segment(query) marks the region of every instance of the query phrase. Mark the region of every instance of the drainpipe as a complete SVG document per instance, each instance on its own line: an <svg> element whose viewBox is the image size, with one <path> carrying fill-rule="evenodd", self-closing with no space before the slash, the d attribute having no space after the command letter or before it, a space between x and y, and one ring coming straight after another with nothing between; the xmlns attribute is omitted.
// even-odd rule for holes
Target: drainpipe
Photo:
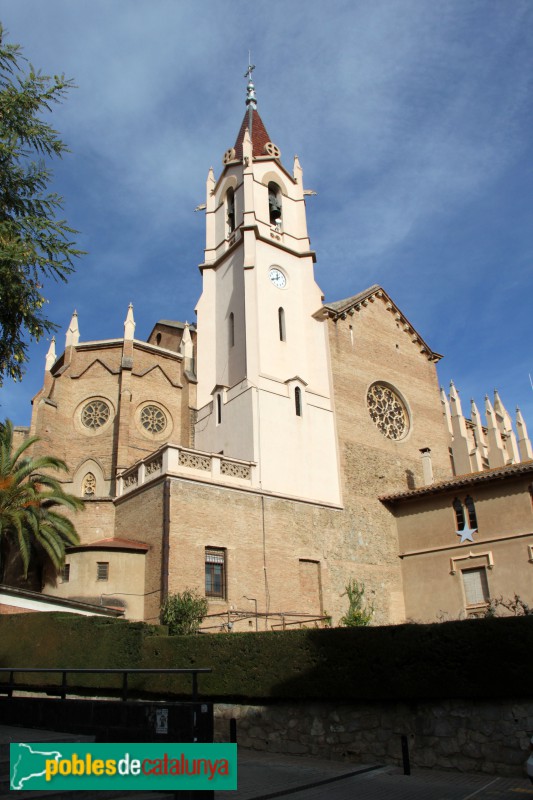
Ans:
<svg viewBox="0 0 533 800"><path fill-rule="evenodd" d="M168 595L169 554L169 536L170 514L170 479L166 478L164 482L163 511L163 525L162 548L161 573L161 604L165 601Z"/></svg>

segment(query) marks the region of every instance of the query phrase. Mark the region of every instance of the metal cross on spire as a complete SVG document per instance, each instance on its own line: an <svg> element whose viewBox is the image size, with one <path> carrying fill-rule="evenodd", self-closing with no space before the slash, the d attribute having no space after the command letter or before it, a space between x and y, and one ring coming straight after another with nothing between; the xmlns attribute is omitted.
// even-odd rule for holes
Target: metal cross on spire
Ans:
<svg viewBox="0 0 533 800"><path fill-rule="evenodd" d="M248 78L246 104L249 110L255 110L257 107L257 99L255 93L255 88L254 84L252 80L252 73L255 68L255 65L251 64L251 54L249 50L249 63L248 68L244 75L245 78Z"/></svg>
<svg viewBox="0 0 533 800"><path fill-rule="evenodd" d="M245 78L249 78L249 80L251 80L251 76L254 69L255 69L255 65L251 65L251 51L249 51L249 63L248 68L244 75Z"/></svg>

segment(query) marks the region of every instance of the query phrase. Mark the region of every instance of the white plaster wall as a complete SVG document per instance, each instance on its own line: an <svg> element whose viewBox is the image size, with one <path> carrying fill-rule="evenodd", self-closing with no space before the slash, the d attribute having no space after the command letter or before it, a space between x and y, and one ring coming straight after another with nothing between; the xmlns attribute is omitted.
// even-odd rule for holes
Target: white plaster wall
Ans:
<svg viewBox="0 0 533 800"><path fill-rule="evenodd" d="M260 392L258 417L259 431L260 477L262 488L278 493L315 500L320 502L340 504L340 494L334 421L332 412L312 405L312 400L302 390L302 417L296 417L293 391L284 396L265 392Z"/></svg>
<svg viewBox="0 0 533 800"><path fill-rule="evenodd" d="M327 339L324 323L318 321L311 316L322 307L322 292L314 280L312 258L297 259L289 253L270 247L262 242L257 242L257 257L254 280L256 284L254 308L252 302L254 291L246 292L251 301L247 306L247 323L248 329L255 325L258 339L258 373L284 380L300 376L315 393L329 396L330 384L328 369ZM280 289L274 286L269 279L269 272L272 266L278 266L285 273L287 280L286 288ZM286 342L281 342L279 338L278 317L278 307L283 307L285 314ZM250 280L248 271L244 280Z"/></svg>

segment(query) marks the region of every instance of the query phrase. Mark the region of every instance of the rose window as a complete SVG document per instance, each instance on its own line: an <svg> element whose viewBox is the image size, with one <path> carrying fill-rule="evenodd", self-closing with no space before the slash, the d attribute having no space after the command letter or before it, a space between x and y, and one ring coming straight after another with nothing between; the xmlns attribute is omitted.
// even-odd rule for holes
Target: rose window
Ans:
<svg viewBox="0 0 533 800"><path fill-rule="evenodd" d="M156 406L152 405L147 405L141 410L140 420L144 429L153 434L161 433L166 428L167 422L164 412Z"/></svg>
<svg viewBox="0 0 533 800"><path fill-rule="evenodd" d="M383 384L373 384L367 394L367 406L372 419L382 434L390 439L400 440L408 433L409 423L407 411L402 401L393 389Z"/></svg>
<svg viewBox="0 0 533 800"><path fill-rule="evenodd" d="M95 430L102 427L108 420L110 416L110 408L108 404L100 400L95 400L86 404L83 408L81 414L81 420L84 426L90 429Z"/></svg>

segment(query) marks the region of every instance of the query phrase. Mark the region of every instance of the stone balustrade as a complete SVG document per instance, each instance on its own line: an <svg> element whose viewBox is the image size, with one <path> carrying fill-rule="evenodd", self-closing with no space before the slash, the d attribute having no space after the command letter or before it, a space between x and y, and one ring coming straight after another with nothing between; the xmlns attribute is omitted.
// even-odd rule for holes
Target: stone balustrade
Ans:
<svg viewBox="0 0 533 800"><path fill-rule="evenodd" d="M117 495L122 496L145 484L157 479L163 475L184 477L205 482L237 487L256 488L256 467L254 463L231 458L218 454L209 453L173 445L166 445L122 473L118 479Z"/></svg>

